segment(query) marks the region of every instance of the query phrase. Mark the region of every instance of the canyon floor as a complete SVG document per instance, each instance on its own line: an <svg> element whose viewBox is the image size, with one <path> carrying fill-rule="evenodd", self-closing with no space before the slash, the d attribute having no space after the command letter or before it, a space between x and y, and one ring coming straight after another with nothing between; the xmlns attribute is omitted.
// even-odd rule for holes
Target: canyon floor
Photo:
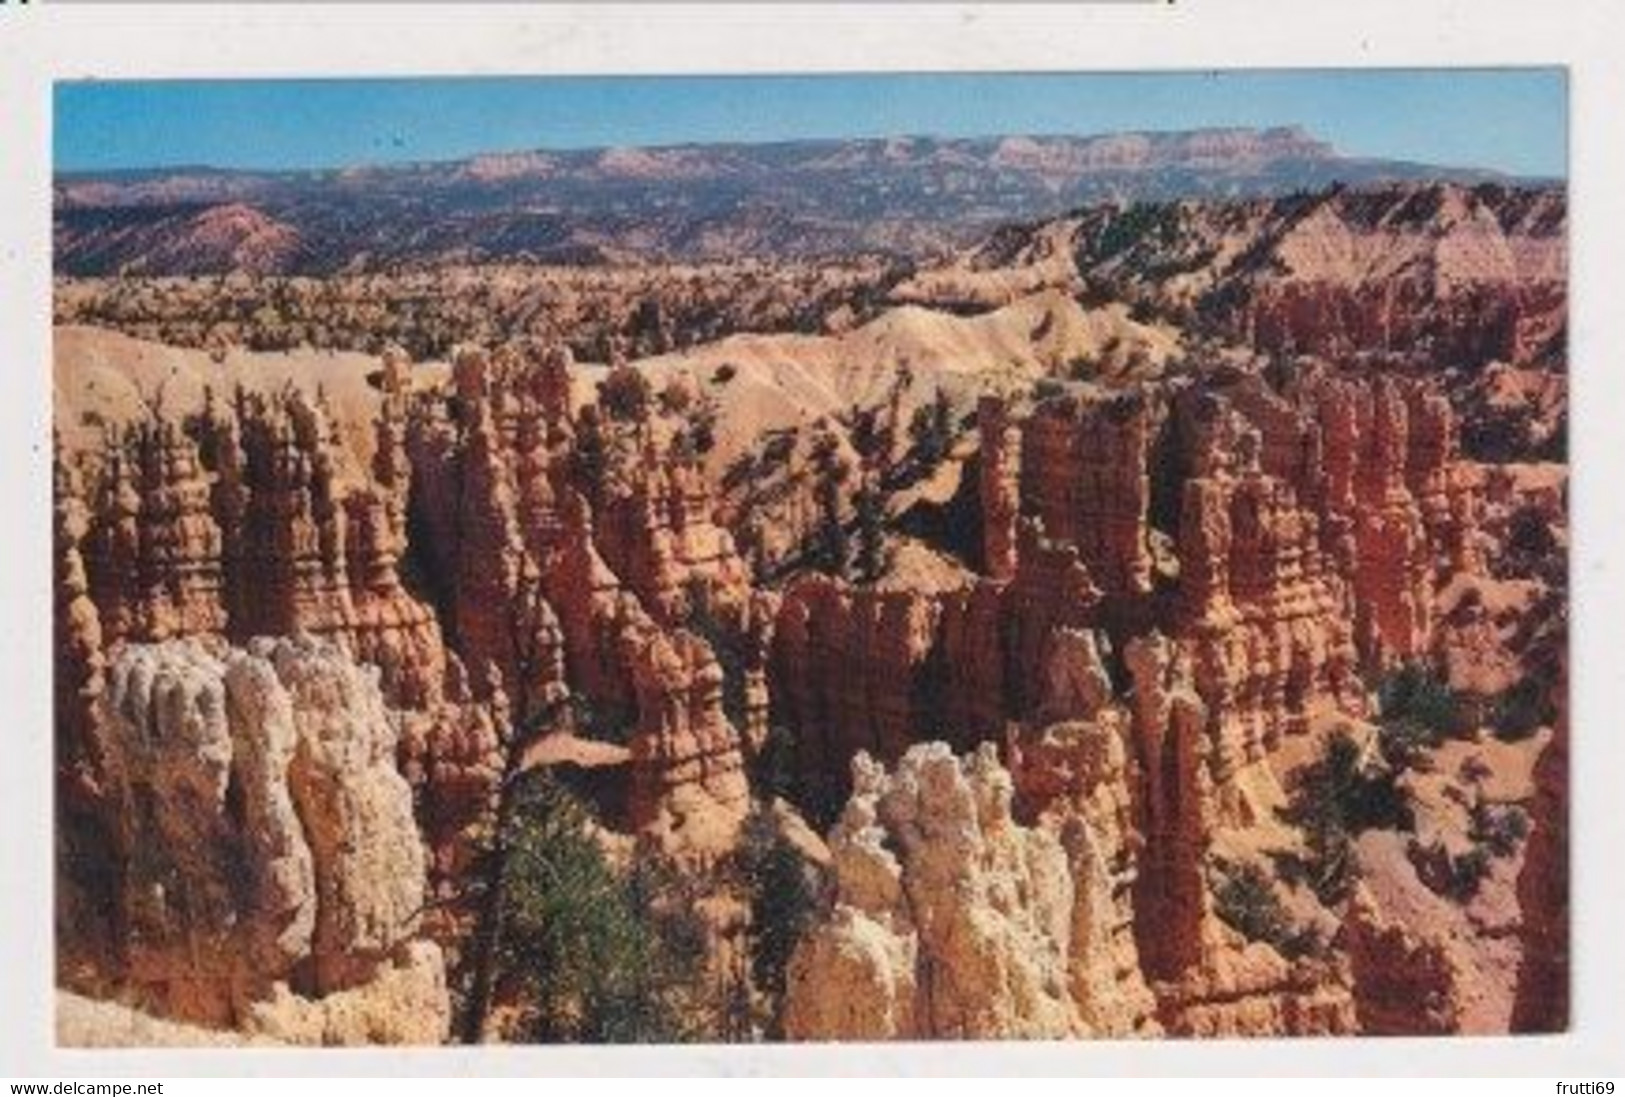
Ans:
<svg viewBox="0 0 1625 1097"><path fill-rule="evenodd" d="M59 1043L70 1045L1128 1038L1553 1032L1568 1026L1566 201L1562 188L1487 180L1371 182L1274 194L1120 201L933 238L905 262L843 232L832 257L812 238L742 257L724 232L681 255L644 252L479 257L438 238L421 266L303 270L297 234L239 203L295 185L270 179L204 213L142 215L136 230L82 208L55 304L56 900Z"/></svg>

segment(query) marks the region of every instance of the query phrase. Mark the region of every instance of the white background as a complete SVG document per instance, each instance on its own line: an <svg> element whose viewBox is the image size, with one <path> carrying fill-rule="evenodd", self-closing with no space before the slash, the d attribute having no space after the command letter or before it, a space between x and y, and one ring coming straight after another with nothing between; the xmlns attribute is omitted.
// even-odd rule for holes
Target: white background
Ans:
<svg viewBox="0 0 1625 1097"><path fill-rule="evenodd" d="M0 9L0 668L0 1076L149 1078L190 1074L513 1074L601 1072L954 1072L1127 1074L1362 1074L1525 1075L1574 1081L1625 1074L1625 810L1621 559L1613 544L1625 531L1625 362L1621 362L1625 208L1625 19L1608 0L1183 0L1171 5L684 4L580 5L214 5L36 4ZM1448 65L1563 64L1570 66L1571 132L1573 571L1571 619L1573 704L1574 1031L1562 1037L850 1047L263 1052L61 1052L51 1049L51 842L50 261L51 81L84 78L817 71L1032 70Z"/></svg>

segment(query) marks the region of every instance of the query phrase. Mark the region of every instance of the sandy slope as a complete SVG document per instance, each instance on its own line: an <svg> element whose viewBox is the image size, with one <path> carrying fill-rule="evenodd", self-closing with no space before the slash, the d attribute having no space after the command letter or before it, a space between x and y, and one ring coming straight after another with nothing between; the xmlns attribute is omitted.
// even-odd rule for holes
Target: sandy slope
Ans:
<svg viewBox="0 0 1625 1097"><path fill-rule="evenodd" d="M738 335L680 353L640 361L658 388L685 374L720 406L715 463L723 468L767 431L807 424L823 416L884 402L901 366L909 368L915 379L904 397L904 417L943 387L959 405L967 405L982 392L1064 371L1075 361L1100 359L1115 339L1120 357L1139 351L1154 369L1178 352L1178 338L1171 330L1134 323L1121 305L1088 311L1064 293L1046 290L980 316L965 317L914 306L901 306L854 330L837 335Z"/></svg>
<svg viewBox="0 0 1625 1097"><path fill-rule="evenodd" d="M1077 361L1090 361L1108 370L1136 355L1153 369L1178 352L1178 338L1171 330L1134 323L1121 306L1087 310L1066 294L1047 290L978 316L964 317L911 305L893 309L872 322L839 335L748 334L639 362L658 389L683 376L719 403L717 468L724 466L769 430L806 424L824 416L884 401L900 367L910 368L915 380L904 397L905 416L941 387L965 407L981 392L1067 370ZM377 393L365 382L378 360L360 353L305 350L270 353L233 348L217 363L206 351L165 346L97 328L64 325L55 331L54 394L57 424L72 450L95 444L102 422L128 422L160 399L167 411L185 413L201 407L207 385L224 399L238 383L267 393L289 383L324 388L350 443L363 460L371 450L368 424L377 406ZM585 363L579 375L583 398L603 372ZM420 365L425 381L443 375L443 364Z"/></svg>
<svg viewBox="0 0 1625 1097"><path fill-rule="evenodd" d="M320 385L328 396L341 429L359 459L366 460L372 448L370 426L377 407L378 393L366 383L366 375L379 367L377 358L357 353L304 350L286 353L262 353L233 348L218 363L205 351L151 343L103 329L67 325L54 331L53 396L56 422L70 451L97 444L102 423L128 423L160 400L166 412L185 414L203 407L205 389L212 386L218 399L229 400L235 386L271 393L290 383L310 389Z"/></svg>

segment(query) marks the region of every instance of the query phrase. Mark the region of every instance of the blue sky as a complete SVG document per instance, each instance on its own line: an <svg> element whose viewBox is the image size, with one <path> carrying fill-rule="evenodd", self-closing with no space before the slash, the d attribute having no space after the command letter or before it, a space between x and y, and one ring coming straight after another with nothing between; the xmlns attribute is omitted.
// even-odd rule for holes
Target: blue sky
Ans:
<svg viewBox="0 0 1625 1097"><path fill-rule="evenodd" d="M884 135L1086 134L1130 130L1171 130L1230 125L1301 125L1347 154L1499 169L1520 175L1566 175L1567 81L1562 69L1337 70L1050 75L907 75L742 77L548 77L343 80L72 82L55 86L55 166L60 172L189 164L233 168L318 168L401 161L451 159L488 151Z"/></svg>

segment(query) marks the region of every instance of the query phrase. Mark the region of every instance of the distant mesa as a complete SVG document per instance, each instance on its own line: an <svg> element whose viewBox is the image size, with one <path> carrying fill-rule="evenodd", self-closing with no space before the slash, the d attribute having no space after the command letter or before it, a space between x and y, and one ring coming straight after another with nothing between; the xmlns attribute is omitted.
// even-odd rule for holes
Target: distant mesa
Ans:
<svg viewBox="0 0 1625 1097"><path fill-rule="evenodd" d="M918 258L967 245L1000 223L1050 217L1096 202L1279 195L1333 185L1360 186L1410 180L1476 183L1508 179L1492 171L1345 156L1298 126L1094 135L1004 135L976 138L893 137L887 138L496 152L457 161L314 171L264 172L185 168L59 175L54 192L57 271L97 277L129 270L158 275L216 273L233 260L231 250L189 242L193 218L216 206L237 205L282 228L277 243L250 247L241 268L257 273L316 274L394 263L441 264L467 258L598 262L612 256L685 261L768 255L780 257L872 253ZM519 230L538 209L563 210L560 232L597 249L596 253L533 249Z"/></svg>

